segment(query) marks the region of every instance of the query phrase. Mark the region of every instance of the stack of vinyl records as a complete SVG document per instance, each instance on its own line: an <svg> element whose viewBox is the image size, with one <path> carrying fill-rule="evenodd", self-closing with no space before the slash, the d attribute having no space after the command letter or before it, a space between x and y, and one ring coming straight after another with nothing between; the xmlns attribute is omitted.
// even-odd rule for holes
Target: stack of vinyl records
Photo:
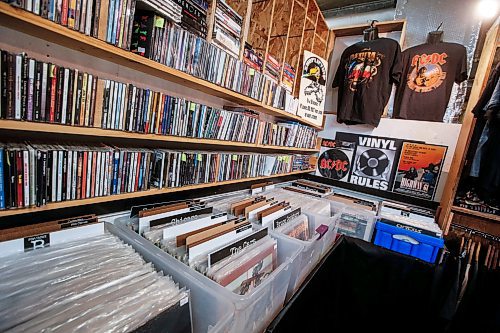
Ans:
<svg viewBox="0 0 500 333"><path fill-rule="evenodd" d="M134 29L132 25L135 12L136 0L101 0L103 5L110 4L107 6L103 6L103 13L107 13L107 25L100 29L106 29L106 33L98 35L105 36L105 41L118 47L129 50L130 46L132 31ZM106 12L106 8L110 9Z"/></svg>
<svg viewBox="0 0 500 333"><path fill-rule="evenodd" d="M150 7L167 18L177 23L181 23L182 15L182 7L174 2L173 0L166 0L162 1L156 0L139 0L138 2L146 5L146 6Z"/></svg>
<svg viewBox="0 0 500 333"><path fill-rule="evenodd" d="M312 149L316 147L317 139L318 136L317 131L307 126L294 122L277 122L279 123L263 122L262 137L262 144L269 145L273 145L291 147Z"/></svg>
<svg viewBox="0 0 500 333"><path fill-rule="evenodd" d="M189 200L153 205L148 205L138 211L138 230L146 238L179 260L208 276L223 286L238 294L244 295L260 284L276 268L277 256L277 242L269 236L267 228L255 232L246 217L231 217L227 212L218 212L202 201L196 200Z"/></svg>
<svg viewBox="0 0 500 333"><path fill-rule="evenodd" d="M262 70L263 65L263 61L262 57L257 54L248 43L245 42L244 52L243 57L244 63L246 64L257 71L261 72Z"/></svg>
<svg viewBox="0 0 500 333"><path fill-rule="evenodd" d="M258 100L262 100L264 81L261 73L250 67L220 48L170 22L160 19L155 13L145 11L135 16L134 25L141 28L134 30L132 37L132 44L131 51L138 54L194 76Z"/></svg>
<svg viewBox="0 0 500 333"><path fill-rule="evenodd" d="M3 255L0 266L0 277L3 282L0 286L0 332L34 332L47 331L76 332L80 331L99 332L130 332L155 327L154 320L160 318L164 326L169 332L184 333L192 332L189 291L182 289L171 278L158 272L130 247L124 244L115 236L102 230L99 234L94 232L92 236L80 236L76 239L25 252L20 249L19 253ZM28 236L23 240L30 239L36 244L50 240L44 237L52 234L34 235L24 232L17 232L18 237ZM86 226L72 229L73 233L82 232ZM16 243L20 239L13 239L4 243ZM59 237L52 236L52 243ZM0 248L5 244L0 241Z"/></svg>
<svg viewBox="0 0 500 333"><path fill-rule="evenodd" d="M114 129L144 133L224 140L239 142L255 143L257 138L259 123L259 113L247 110L240 111L236 109L232 111L218 109L147 89L143 89L130 84L121 83L110 80L99 80L97 87L98 106L96 112L97 120L101 119L101 127L107 129Z"/></svg>
<svg viewBox="0 0 500 333"><path fill-rule="evenodd" d="M206 1L202 0L172 0L182 8L181 27L192 33L205 39L206 39L208 30L207 27L207 11L208 5Z"/></svg>
<svg viewBox="0 0 500 333"><path fill-rule="evenodd" d="M93 126L94 122L97 77L87 73L30 58L25 53L15 54L2 50L0 63L1 83L0 99L1 105L0 118L54 123L81 126Z"/></svg>
<svg viewBox="0 0 500 333"><path fill-rule="evenodd" d="M101 4L101 0L16 0L12 1L3 1L10 3L14 6L19 7L49 20L85 34L97 37L99 25L99 17Z"/></svg>
<svg viewBox="0 0 500 333"><path fill-rule="evenodd" d="M242 17L223 0L216 0L216 5L213 35L213 41L218 45L224 48L237 58L239 56L240 46L241 45L240 41L243 21Z"/></svg>

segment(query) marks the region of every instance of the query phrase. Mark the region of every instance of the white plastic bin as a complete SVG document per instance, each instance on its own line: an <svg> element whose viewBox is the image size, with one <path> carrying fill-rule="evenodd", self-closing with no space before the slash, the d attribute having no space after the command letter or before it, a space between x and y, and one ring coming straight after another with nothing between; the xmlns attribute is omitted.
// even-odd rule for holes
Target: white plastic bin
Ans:
<svg viewBox="0 0 500 333"><path fill-rule="evenodd" d="M286 297L292 269L297 264L302 249L301 245L289 239L274 237L277 241L278 252L277 267L267 279L259 286L246 295L238 295L220 285L209 278L177 260L128 228L120 226L122 231L121 235L140 248L142 252L149 253L148 256L154 256L166 267L172 272L172 276L178 281L185 284L191 289L193 314L193 321L198 329L202 329L210 323L217 325L212 332L226 331L235 333L262 332L283 307ZM226 305L227 302L231 303L233 308L229 310ZM229 315L232 319L228 323L225 315ZM205 290L206 294L202 294L201 290ZM208 298L209 294L216 295ZM208 321L212 316L212 322Z"/></svg>
<svg viewBox="0 0 500 333"><path fill-rule="evenodd" d="M309 220L309 225L312 233L322 224L327 226L328 230L321 239L315 240L303 241L275 231L271 231L271 234L277 238L286 238L296 243L302 247L299 260L296 260L293 264L291 272L291 276L287 292L286 301L288 301L299 288L305 279L335 242L337 233L336 222L336 218L303 213Z"/></svg>
<svg viewBox="0 0 500 333"><path fill-rule="evenodd" d="M190 290L191 299L190 297L193 329L193 333L218 333L229 332L233 319L234 306L226 299L214 290L208 288L198 280L194 279L184 270L178 269L165 260L165 253L160 249L151 244L131 230L116 226L109 223L104 223L107 230L131 246L147 261L152 263L158 270L162 270L164 274L172 277L181 287L185 287Z"/></svg>

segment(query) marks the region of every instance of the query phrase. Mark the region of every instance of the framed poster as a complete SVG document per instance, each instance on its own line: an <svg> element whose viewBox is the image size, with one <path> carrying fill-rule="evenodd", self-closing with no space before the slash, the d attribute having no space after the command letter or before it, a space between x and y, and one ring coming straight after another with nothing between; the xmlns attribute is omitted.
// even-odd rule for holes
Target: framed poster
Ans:
<svg viewBox="0 0 500 333"><path fill-rule="evenodd" d="M393 192L403 194L428 200L433 200L439 180L443 163L446 155L447 150L446 146L416 143L409 142L405 142L402 148L393 188Z"/></svg>

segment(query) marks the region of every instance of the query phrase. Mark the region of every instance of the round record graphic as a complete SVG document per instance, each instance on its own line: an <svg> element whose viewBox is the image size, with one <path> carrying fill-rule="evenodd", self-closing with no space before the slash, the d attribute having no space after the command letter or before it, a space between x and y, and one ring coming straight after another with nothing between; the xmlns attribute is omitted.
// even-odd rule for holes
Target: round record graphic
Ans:
<svg viewBox="0 0 500 333"><path fill-rule="evenodd" d="M359 171L370 177L374 177L379 176L384 173L390 163L389 159L386 154L376 149L369 149L364 152L360 155L358 163L359 163Z"/></svg>
<svg viewBox="0 0 500 333"><path fill-rule="evenodd" d="M324 177L336 180L340 180L346 176L347 176L351 167L351 163L347 155L343 151L336 149L330 149L323 152L320 156L318 162L318 169L321 175Z"/></svg>

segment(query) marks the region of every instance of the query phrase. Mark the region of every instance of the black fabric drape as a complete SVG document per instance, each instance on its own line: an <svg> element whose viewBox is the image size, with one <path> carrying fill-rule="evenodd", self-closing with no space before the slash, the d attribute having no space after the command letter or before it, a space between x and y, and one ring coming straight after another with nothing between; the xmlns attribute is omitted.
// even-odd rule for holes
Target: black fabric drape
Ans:
<svg viewBox="0 0 500 333"><path fill-rule="evenodd" d="M450 322L456 318L455 314L460 270L457 259L448 257L442 265L435 266L410 257L393 252L363 241L344 236L325 257L286 306L266 330L273 333L290 332L380 331L385 332L444 332L450 328ZM469 301L464 295L463 306Z"/></svg>

